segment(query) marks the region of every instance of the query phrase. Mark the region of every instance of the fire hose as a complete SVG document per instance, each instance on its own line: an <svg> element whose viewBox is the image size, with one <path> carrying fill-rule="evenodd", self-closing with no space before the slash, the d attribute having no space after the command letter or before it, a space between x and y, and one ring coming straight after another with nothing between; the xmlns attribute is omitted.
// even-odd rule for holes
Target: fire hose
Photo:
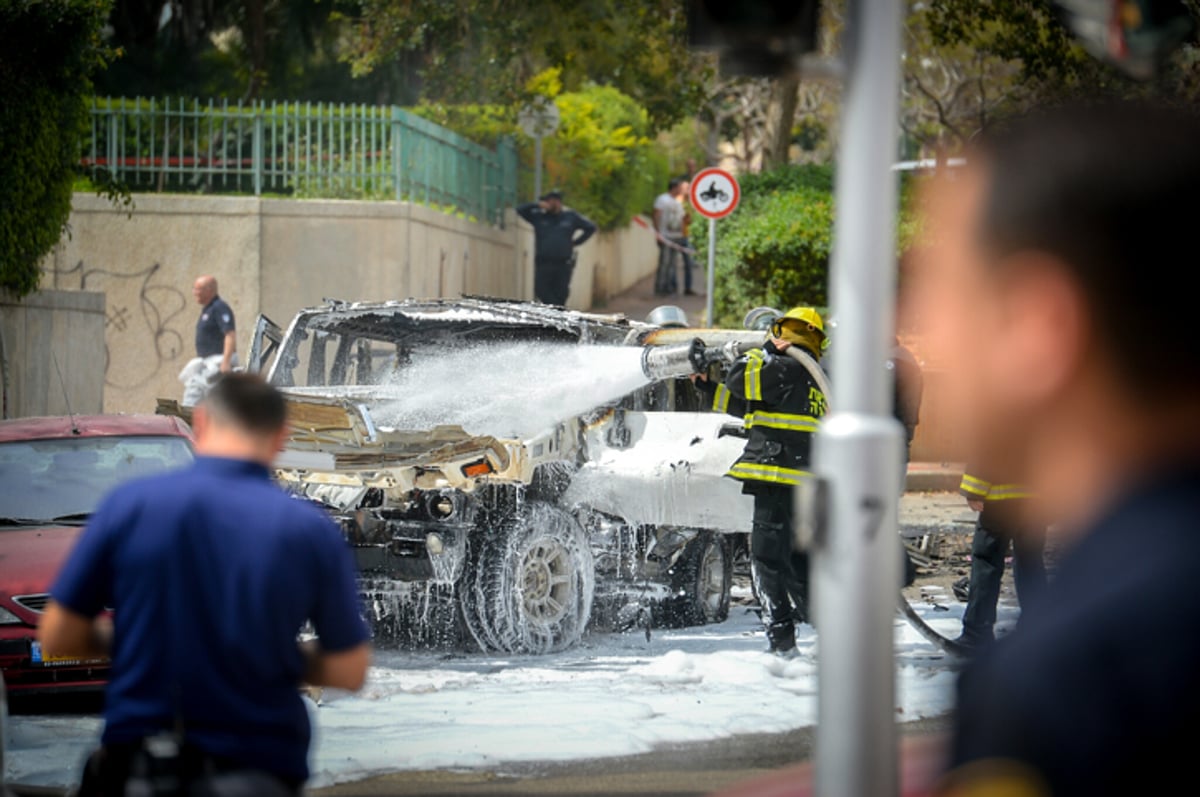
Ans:
<svg viewBox="0 0 1200 797"><path fill-rule="evenodd" d="M641 365L646 378L656 381L706 373L713 364L732 363L752 346L731 341L721 346L707 346L699 337L689 343L672 346L648 346L643 349ZM939 633L925 622L901 592L897 610L923 638L949 654L964 657L969 653L965 647ZM827 398L831 393L827 377L816 360L798 347L790 346L783 353L802 364Z"/></svg>

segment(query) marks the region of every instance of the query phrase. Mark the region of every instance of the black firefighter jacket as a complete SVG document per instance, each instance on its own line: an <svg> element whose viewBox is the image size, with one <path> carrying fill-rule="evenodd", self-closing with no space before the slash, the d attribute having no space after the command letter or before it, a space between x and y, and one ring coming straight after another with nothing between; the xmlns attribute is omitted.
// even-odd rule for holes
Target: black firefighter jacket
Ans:
<svg viewBox="0 0 1200 797"><path fill-rule="evenodd" d="M737 360L731 368L724 384L718 385L713 393L713 409L742 417L748 434L748 441L742 455L726 474L743 482L750 488L761 484L793 486L809 475L812 437L827 409L826 397L811 374L800 362L785 354L779 354L769 341L762 349L754 349Z"/></svg>

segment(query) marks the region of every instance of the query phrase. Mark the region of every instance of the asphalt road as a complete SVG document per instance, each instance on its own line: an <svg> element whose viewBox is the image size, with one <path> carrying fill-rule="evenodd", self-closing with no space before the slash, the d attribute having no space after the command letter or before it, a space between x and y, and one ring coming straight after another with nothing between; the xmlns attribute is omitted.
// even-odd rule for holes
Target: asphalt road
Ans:
<svg viewBox="0 0 1200 797"><path fill-rule="evenodd" d="M685 797L708 794L811 758L815 730L810 727L780 734L746 735L696 744L675 745L641 755L560 763L522 764L490 769L407 771L313 791L314 797L337 797L391 795L473 796L478 795L572 795L576 797L614 797L630 795L657 795L661 797ZM904 735L936 735L949 728L949 716L907 723L899 727Z"/></svg>
<svg viewBox="0 0 1200 797"><path fill-rule="evenodd" d="M331 703L326 739L339 748L326 755L326 771L342 776L401 767L445 759L446 764L426 763L427 770L408 770L310 792L315 795L481 795L485 794L646 795L707 794L809 759L813 743L813 728L759 735L737 735L690 744L661 742L651 753L568 760L556 749L555 761L508 763L496 753L523 745L526 751L566 747L598 756L646 746L626 743L628 738L654 739L658 728L678 712L689 724L687 733L660 731L664 739L711 736L759 727L748 719L763 713L763 697L786 685L780 699L802 710L813 688L804 667L782 679L744 680L763 668L753 652L761 643L753 617L739 615L723 626L656 634L653 645L626 635L600 635L579 651L543 660L488 662L485 657L384 656L374 694L357 702ZM8 775L40 775L28 783L65 783L45 776L59 769L70 776L95 736L97 705L84 706L73 696L58 709L44 701L25 707L15 700L12 730L22 730L9 750ZM951 531L936 568L924 571L909 597L933 618L940 603L954 605L948 585L962 573L970 527L955 496L906 496L901 517L912 537L929 530ZM498 703L526 725L541 725L539 710L527 701L544 689L567 716L558 718L556 733L585 735L582 739L562 738L489 721L482 707ZM918 646L898 653L910 669L933 675L946 668ZM491 760L446 759L442 747L469 740ZM653 697L660 693L702 696L706 707L700 714ZM629 671L630 694L611 694L601 690L607 672ZM945 717L903 725L905 733L936 732L948 724ZM343 762L360 757L359 746L392 752L363 758L358 771ZM740 667L735 685L720 668L722 662ZM632 703L656 706L645 717L628 711ZM23 794L63 794L60 788L21 790ZM492 738L453 736L473 728ZM696 668L676 672L671 661ZM596 703L588 713L579 701ZM438 714L454 713L453 723Z"/></svg>

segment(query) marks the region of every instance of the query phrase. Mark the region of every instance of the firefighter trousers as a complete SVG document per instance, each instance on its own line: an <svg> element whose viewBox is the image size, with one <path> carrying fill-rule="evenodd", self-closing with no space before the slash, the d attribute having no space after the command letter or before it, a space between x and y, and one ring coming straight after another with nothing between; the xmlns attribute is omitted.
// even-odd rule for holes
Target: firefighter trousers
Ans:
<svg viewBox="0 0 1200 797"><path fill-rule="evenodd" d="M1013 575L1018 598L1023 611L1035 603L1047 583L1043 557L1045 542L1044 530L991 528L977 521L972 546L972 558L967 605L963 617L963 636L972 641L983 642L992 640L1006 558L1011 544L1013 551Z"/></svg>
<svg viewBox="0 0 1200 797"><path fill-rule="evenodd" d="M787 650L794 646L794 623L809 621L808 581L809 567L807 554L793 550L794 506L793 487L757 484L754 489L755 508L750 543L752 575L772 649Z"/></svg>

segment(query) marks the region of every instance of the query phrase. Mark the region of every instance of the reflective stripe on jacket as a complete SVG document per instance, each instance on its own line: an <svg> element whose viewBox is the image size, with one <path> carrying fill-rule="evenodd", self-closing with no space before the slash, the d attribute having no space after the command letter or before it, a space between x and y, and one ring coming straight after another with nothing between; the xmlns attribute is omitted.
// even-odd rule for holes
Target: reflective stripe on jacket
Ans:
<svg viewBox="0 0 1200 797"><path fill-rule="evenodd" d="M730 370L724 386L729 395L727 400L719 388L714 397L714 409L720 401L724 406L741 409L749 439L742 454L726 475L747 483L797 485L810 474L812 435L819 429L820 418L827 412L826 398L813 377L801 363L785 354L779 354L769 342L763 349L752 350L736 361Z"/></svg>
<svg viewBox="0 0 1200 797"><path fill-rule="evenodd" d="M960 482L959 492L970 500L999 501L1031 498L1033 496L1025 485L1011 483L994 483L982 478L974 476L967 471Z"/></svg>

